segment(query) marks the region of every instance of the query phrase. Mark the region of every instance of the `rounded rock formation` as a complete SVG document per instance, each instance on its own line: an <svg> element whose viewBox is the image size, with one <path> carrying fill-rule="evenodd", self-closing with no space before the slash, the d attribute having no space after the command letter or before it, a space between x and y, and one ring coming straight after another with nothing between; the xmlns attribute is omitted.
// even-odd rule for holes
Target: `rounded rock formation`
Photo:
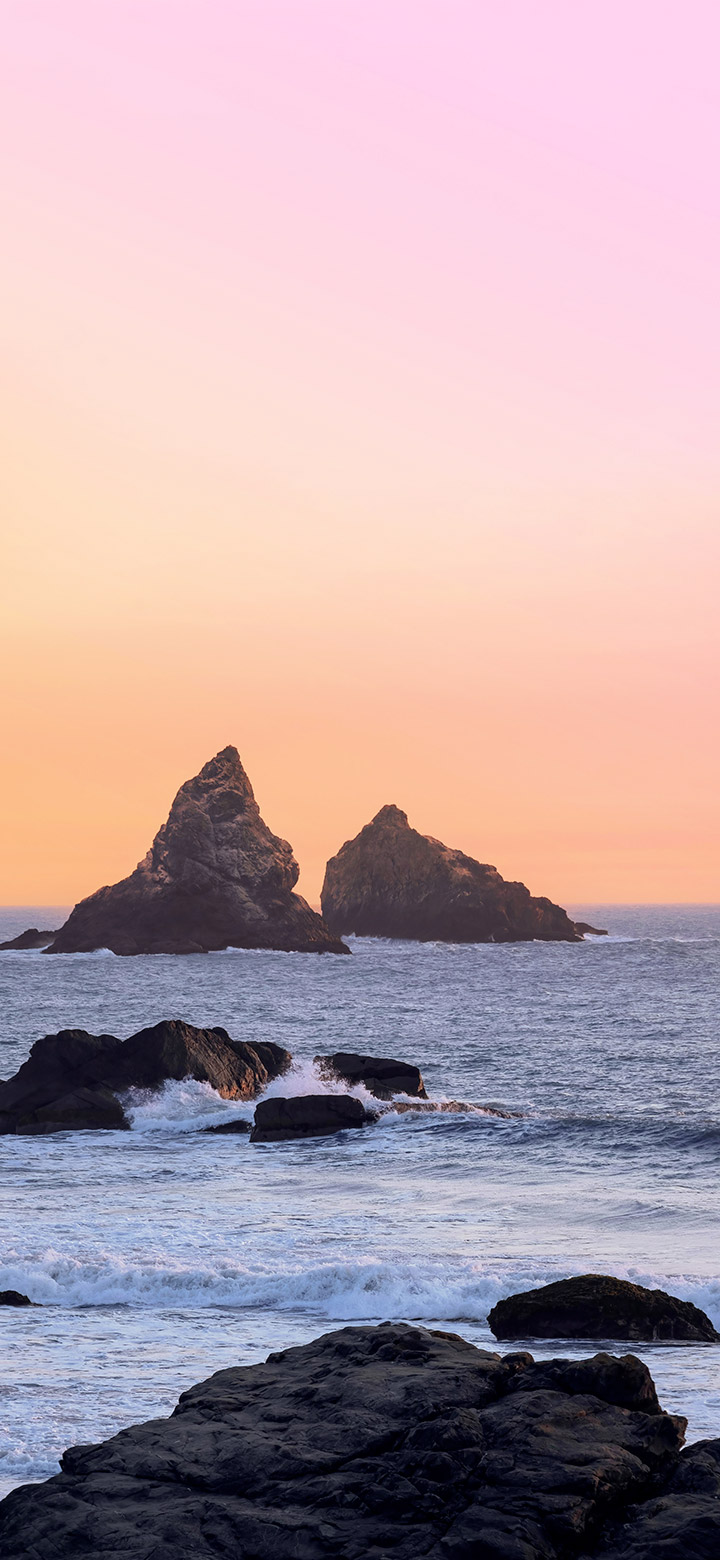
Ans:
<svg viewBox="0 0 720 1560"><path fill-rule="evenodd" d="M607 1275L588 1274L553 1283L509 1297L497 1303L488 1316L489 1327L499 1340L546 1338L612 1339L630 1341L719 1342L720 1338L706 1314L691 1303L665 1293Z"/></svg>

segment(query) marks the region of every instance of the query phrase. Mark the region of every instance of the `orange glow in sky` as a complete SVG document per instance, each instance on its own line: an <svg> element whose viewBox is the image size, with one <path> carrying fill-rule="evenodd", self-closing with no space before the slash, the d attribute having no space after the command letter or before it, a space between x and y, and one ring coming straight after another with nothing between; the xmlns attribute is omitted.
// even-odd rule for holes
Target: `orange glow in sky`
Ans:
<svg viewBox="0 0 720 1560"><path fill-rule="evenodd" d="M716 86L720 15L715 3L421 0L129 0L117 7L78 0L6 0L0 94L3 249L1 654L0 903L67 903L131 871L166 815L177 787L222 746L237 744L269 826L293 843L304 893L316 903L325 860L387 801L405 808L413 824L562 902L720 899L718 681L720 314L720 115Z"/></svg>

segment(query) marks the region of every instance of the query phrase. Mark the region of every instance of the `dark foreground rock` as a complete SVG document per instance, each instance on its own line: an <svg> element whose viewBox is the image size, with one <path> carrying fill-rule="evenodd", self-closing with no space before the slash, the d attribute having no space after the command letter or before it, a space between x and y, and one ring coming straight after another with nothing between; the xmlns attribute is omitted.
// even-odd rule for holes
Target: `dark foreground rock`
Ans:
<svg viewBox="0 0 720 1560"><path fill-rule="evenodd" d="M376 1118L367 1112L360 1101L346 1094L327 1095L279 1097L261 1101L256 1108L253 1128L251 1132L251 1142L271 1142L329 1135L350 1128L362 1128Z"/></svg>
<svg viewBox="0 0 720 1560"><path fill-rule="evenodd" d="M0 943L0 951L25 951L42 949L48 946L58 935L57 931L46 931L35 928L28 928L14 938Z"/></svg>
<svg viewBox="0 0 720 1560"><path fill-rule="evenodd" d="M590 1274L553 1283L512 1296L497 1303L488 1316L488 1322L495 1336L501 1340L549 1338L614 1339L626 1341L648 1341L719 1342L720 1338L706 1314L690 1302L607 1275Z"/></svg>
<svg viewBox="0 0 720 1560"><path fill-rule="evenodd" d="M410 828L406 814L394 806L385 806L357 837L343 845L337 855L328 861L321 897L323 916L334 933L408 939L462 942L511 942L527 940L581 941L581 936L565 911L546 898L534 898L523 884L505 881L495 869Z"/></svg>
<svg viewBox="0 0 720 1560"><path fill-rule="evenodd" d="M17 1291L11 1289L9 1290L0 1291L0 1306L15 1307L23 1307L30 1306L34 1303L27 1296Z"/></svg>
<svg viewBox="0 0 720 1560"><path fill-rule="evenodd" d="M391 1059L372 1057L355 1053L336 1052L330 1055L319 1055L314 1058L314 1062L322 1076L330 1079L334 1078L354 1085L361 1084L379 1099L387 1100L396 1094L405 1094L422 1099L426 1099L426 1091L420 1070L413 1065Z"/></svg>
<svg viewBox="0 0 720 1560"><path fill-rule="evenodd" d="M87 952L104 946L119 955L204 952L232 947L290 951L348 953L346 945L330 933L320 916L293 890L300 872L289 844L272 833L262 819L249 781L235 747L227 747L181 788L146 857L129 877L82 900L56 935L47 953Z"/></svg>
<svg viewBox="0 0 720 1560"><path fill-rule="evenodd" d="M129 1126L118 1095L132 1087L155 1089L168 1080L194 1079L208 1083L226 1099L252 1099L290 1066L291 1054L273 1043L250 1045L232 1040L223 1028L199 1029L178 1020L164 1021L123 1040L110 1035L94 1036L83 1030L65 1030L37 1041L15 1076L0 1085L0 1133L44 1134L67 1129L115 1129Z"/></svg>
<svg viewBox="0 0 720 1560"><path fill-rule="evenodd" d="M17 1488L0 1505L0 1560L74 1560L78 1556L132 1556L134 1560L219 1560L418 1560L567 1560L597 1552L643 1560L716 1560L720 1550L720 1502L717 1497L718 1442L680 1454L685 1421L661 1412L647 1368L632 1356L535 1363L528 1353L504 1357L480 1350L454 1335L399 1324L343 1328L302 1347L274 1354L262 1365L224 1370L183 1394L173 1415L124 1430L103 1444L71 1448L62 1458L62 1472L45 1484Z"/></svg>

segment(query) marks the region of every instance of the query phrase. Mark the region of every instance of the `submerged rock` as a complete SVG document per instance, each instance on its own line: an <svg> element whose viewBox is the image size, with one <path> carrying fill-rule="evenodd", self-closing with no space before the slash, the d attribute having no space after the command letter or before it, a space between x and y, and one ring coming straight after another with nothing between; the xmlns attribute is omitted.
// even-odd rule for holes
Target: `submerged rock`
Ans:
<svg viewBox="0 0 720 1560"><path fill-rule="evenodd" d="M336 1052L330 1055L319 1055L313 1059L322 1077L339 1079L353 1085L361 1084L379 1099L388 1100L395 1094L405 1094L425 1099L426 1091L420 1070L413 1065L391 1059L366 1056L355 1053Z"/></svg>
<svg viewBox="0 0 720 1560"><path fill-rule="evenodd" d="M225 1135L248 1135L251 1130L251 1123L242 1118L233 1118L221 1123L207 1126L201 1129L205 1133Z"/></svg>
<svg viewBox="0 0 720 1560"><path fill-rule="evenodd" d="M161 1022L122 1041L111 1035L94 1036L83 1030L65 1030L35 1042L28 1059L11 1079L0 1083L0 1133L42 1134L71 1129L89 1130L127 1128L128 1122L118 1095L133 1087L153 1090L167 1081L188 1078L207 1083L225 1098L251 1100L291 1065L291 1054L273 1043L249 1044L233 1041L223 1028L200 1029L175 1019Z"/></svg>
<svg viewBox="0 0 720 1560"><path fill-rule="evenodd" d="M0 951L22 951L43 949L53 942L57 935L57 931L47 931L34 928L29 928L12 939L0 943Z"/></svg>
<svg viewBox="0 0 720 1560"><path fill-rule="evenodd" d="M355 1097L345 1094L313 1096L277 1097L261 1101L256 1108L254 1123L251 1133L251 1142L270 1142L329 1135L350 1128L361 1128L375 1119Z"/></svg>
<svg viewBox="0 0 720 1560"><path fill-rule="evenodd" d="M75 1560L76 1555L132 1555L134 1560L214 1560L221 1554L244 1560L385 1560L567 1560L597 1552L643 1560L665 1556L715 1560L720 1550L720 1507L716 1485L720 1441L680 1454L685 1421L661 1412L647 1367L632 1356L534 1362L530 1354L505 1356L478 1349L453 1334L387 1323L343 1328L306 1345L271 1354L265 1364L223 1370L183 1394L172 1416L125 1429L104 1443L69 1448L54 1479L16 1489L0 1504L0 1560ZM692 1541L683 1551L675 1541L692 1531ZM621 1523L626 1547L613 1547ZM653 1530L662 1532L663 1544L653 1548Z"/></svg>
<svg viewBox="0 0 720 1560"><path fill-rule="evenodd" d="M272 833L262 819L249 781L235 747L227 747L179 789L166 823L160 829L148 854L129 877L82 900L56 935L47 953L85 952L104 947L120 955L168 953L187 954L233 947L289 951L348 953L349 948L330 932L319 915L293 890L300 871L289 844Z"/></svg>
<svg viewBox="0 0 720 1560"><path fill-rule="evenodd" d="M681 1300L660 1290L650 1290L637 1284L606 1275L590 1274L556 1282L512 1296L497 1303L488 1315L488 1324L499 1340L542 1338L614 1339L629 1341L650 1341L719 1342L720 1337L705 1313L690 1302Z"/></svg>
<svg viewBox="0 0 720 1560"><path fill-rule="evenodd" d="M460 942L510 942L536 939L575 942L582 938L565 911L545 898L534 898L523 884L505 881L495 869L410 828L406 814L394 806L387 806L327 863L321 899L325 920L334 933L409 939Z"/></svg>

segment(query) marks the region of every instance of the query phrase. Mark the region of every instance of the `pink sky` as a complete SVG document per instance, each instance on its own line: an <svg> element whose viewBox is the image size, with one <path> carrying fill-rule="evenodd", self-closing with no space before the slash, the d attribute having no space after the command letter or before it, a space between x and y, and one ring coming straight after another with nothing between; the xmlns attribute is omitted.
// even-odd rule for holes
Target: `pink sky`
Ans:
<svg viewBox="0 0 720 1560"><path fill-rule="evenodd" d="M0 170L4 216L2 413L5 426L2 668L13 667L5 688L0 901L73 899L127 872L146 848L179 783L227 741L238 745L270 825L294 843L306 893L316 899L324 860L387 800L407 808L414 823L559 899L720 899L717 798L720 163L720 11L712 4L382 0L87 0L5 0L0 94Z"/></svg>

